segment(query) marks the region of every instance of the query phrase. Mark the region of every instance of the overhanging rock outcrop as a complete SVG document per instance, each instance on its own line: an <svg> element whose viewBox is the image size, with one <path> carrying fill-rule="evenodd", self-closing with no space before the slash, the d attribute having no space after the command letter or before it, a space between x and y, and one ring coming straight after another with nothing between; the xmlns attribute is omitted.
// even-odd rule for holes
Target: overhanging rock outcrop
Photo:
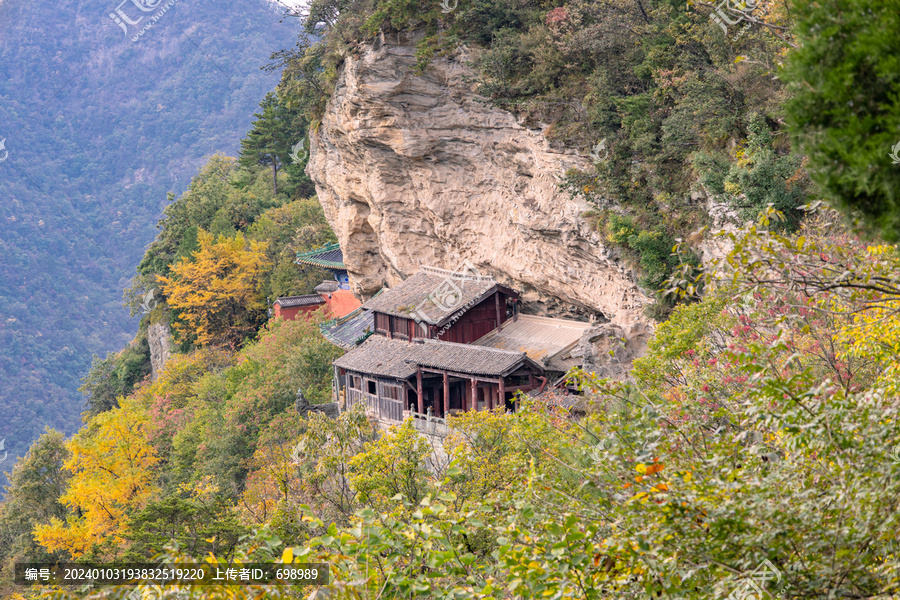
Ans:
<svg viewBox="0 0 900 600"><path fill-rule="evenodd" d="M364 298L417 272L422 264L455 270L467 262L521 293L528 312L557 316L594 314L621 326L628 338L639 343L649 335L650 326L641 309L651 300L636 286L635 278L581 215L590 208L558 187L569 168L592 169L590 161L575 152L551 147L541 129L525 127L512 113L490 106L473 91L473 76L463 53L434 59L423 75L415 74L415 36L383 36L344 61L320 126L312 132L308 167L326 216L339 238L354 291Z"/></svg>

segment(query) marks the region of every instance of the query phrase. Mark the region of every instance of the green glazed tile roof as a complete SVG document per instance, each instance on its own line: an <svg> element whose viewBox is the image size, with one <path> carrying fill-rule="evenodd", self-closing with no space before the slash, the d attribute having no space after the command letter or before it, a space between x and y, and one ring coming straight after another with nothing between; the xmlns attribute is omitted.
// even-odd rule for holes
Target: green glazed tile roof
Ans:
<svg viewBox="0 0 900 600"><path fill-rule="evenodd" d="M346 270L346 266L344 265L342 251L338 243L329 243L322 247L304 252L297 253L295 263L322 267L330 269L335 269Z"/></svg>

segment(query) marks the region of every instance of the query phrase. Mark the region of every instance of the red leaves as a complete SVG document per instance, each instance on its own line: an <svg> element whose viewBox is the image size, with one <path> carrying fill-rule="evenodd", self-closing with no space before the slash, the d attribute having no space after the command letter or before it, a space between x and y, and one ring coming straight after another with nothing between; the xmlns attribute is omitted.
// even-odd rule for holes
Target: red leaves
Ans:
<svg viewBox="0 0 900 600"><path fill-rule="evenodd" d="M546 25L551 27L567 21L569 18L568 12L565 7L557 7L550 11L545 18Z"/></svg>

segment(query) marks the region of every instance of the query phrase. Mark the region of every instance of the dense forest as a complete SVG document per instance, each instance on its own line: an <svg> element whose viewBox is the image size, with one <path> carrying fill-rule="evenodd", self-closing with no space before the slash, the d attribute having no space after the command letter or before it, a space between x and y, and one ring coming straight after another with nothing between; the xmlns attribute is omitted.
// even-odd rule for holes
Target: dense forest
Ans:
<svg viewBox="0 0 900 600"><path fill-rule="evenodd" d="M225 9L208 2L175 3L136 43L108 16L117 7L67 0L53 4L10 0L0 3L0 139L5 149L0 152L0 246L4 258L0 266L0 436L10 457L0 467L5 472L48 425L69 435L78 429L85 401L77 389L95 354L101 357L130 343L138 324L122 307L122 292L145 248L156 236L155 224L167 203L167 192L181 193L206 157L221 151L234 154L258 103L278 80L276 73L261 71L274 47L291 46L299 29L295 18L279 23L283 11L264 1L248 0Z"/></svg>
<svg viewBox="0 0 900 600"><path fill-rule="evenodd" d="M138 338L122 352L95 361L82 386L91 406L81 430L70 438L48 429L13 470L5 502L0 507L0 557L7 583L13 561L49 559L328 563L328 595L301 587L226 586L138 588L143 597L262 598L877 598L900 598L900 311L900 257L897 246L900 184L900 10L896 2L792 0L722 7L664 0L480 1L428 6L407 0L313 1L306 33L292 49L274 54L283 80L262 102L237 158L215 155L169 207L125 294L134 309L148 290L159 290L160 305L142 317ZM445 461L426 460L434 449L409 423L381 432L358 410L302 417L292 408L297 388L315 403L331 399L331 360L342 352L324 340L315 320L267 320L266 296L306 291L323 275L294 265L293 253L334 239L300 166L290 156L294 134L316 127L343 59L380 32L414 31L421 35L419 69L462 44L469 47L483 100L555 125L547 133L556 142L594 155L594 172L570 172L562 185L593 205L585 217L640 270L644 287L658 291L656 333L626 381L610 381L575 368L568 376L583 392L576 412L523 396L518 412L471 412L451 417ZM180 350L156 381L147 379L146 328L170 323ZM55 598L127 598L134 587L52 591ZM720 257L697 260L703 242L725 248ZM10 586L18 598L39 597L40 591ZM710 209L721 208L732 224L722 228Z"/></svg>

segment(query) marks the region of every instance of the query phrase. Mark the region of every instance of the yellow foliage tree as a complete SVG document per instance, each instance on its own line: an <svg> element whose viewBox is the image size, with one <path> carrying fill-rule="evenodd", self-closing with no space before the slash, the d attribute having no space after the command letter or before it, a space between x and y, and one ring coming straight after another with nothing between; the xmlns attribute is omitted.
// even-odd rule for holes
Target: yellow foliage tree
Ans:
<svg viewBox="0 0 900 600"><path fill-rule="evenodd" d="M111 558L122 548L128 517L143 507L155 492L153 468L159 460L146 435L150 424L149 415L134 398L120 400L121 406L93 417L67 444L71 457L65 464L65 468L74 472L68 488L59 500L71 511L65 523L55 517L49 524L37 526L34 531L35 540L50 551L64 550L76 558L91 552L92 558Z"/></svg>
<svg viewBox="0 0 900 600"><path fill-rule="evenodd" d="M217 238L204 230L198 233L199 250L193 253L191 260L182 260L173 269L173 277L160 277L161 285L170 307L181 312L174 326L180 333L189 337L193 335L199 345L226 345L236 348L249 333L253 332L265 317L266 305L259 292L259 283L267 264L264 242L248 241L239 233L230 238L221 235Z"/></svg>

